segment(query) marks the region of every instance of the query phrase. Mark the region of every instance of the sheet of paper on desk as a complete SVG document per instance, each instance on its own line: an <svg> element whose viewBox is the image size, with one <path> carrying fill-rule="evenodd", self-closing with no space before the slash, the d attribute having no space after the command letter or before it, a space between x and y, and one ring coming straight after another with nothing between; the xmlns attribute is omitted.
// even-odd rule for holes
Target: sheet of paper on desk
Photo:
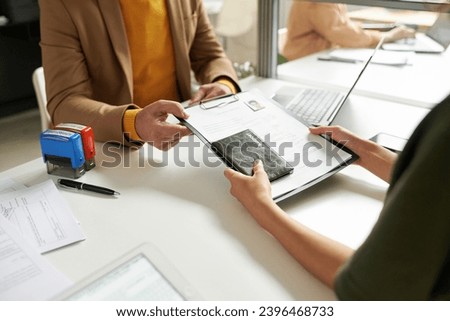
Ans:
<svg viewBox="0 0 450 321"><path fill-rule="evenodd" d="M15 228L0 214L0 300L46 300L52 298L73 284L67 277L58 271L27 242L23 239Z"/></svg>
<svg viewBox="0 0 450 321"><path fill-rule="evenodd" d="M21 232L22 236L26 239L41 253L47 252L66 245L86 239L78 223L75 219L72 212L52 181L49 180L25 189L0 194L0 214L4 217Z"/></svg>
<svg viewBox="0 0 450 321"><path fill-rule="evenodd" d="M371 62L375 64L380 64L396 66L401 66L406 65L411 62L411 53L378 50L375 54ZM328 53L329 58L338 60L340 59L348 61L363 62L367 60L369 56L373 53L373 49L356 49L345 48L341 49L336 49Z"/></svg>
<svg viewBox="0 0 450 321"><path fill-rule="evenodd" d="M0 180L0 193L3 193L15 191L26 188L26 186L13 180L10 178L5 178Z"/></svg>

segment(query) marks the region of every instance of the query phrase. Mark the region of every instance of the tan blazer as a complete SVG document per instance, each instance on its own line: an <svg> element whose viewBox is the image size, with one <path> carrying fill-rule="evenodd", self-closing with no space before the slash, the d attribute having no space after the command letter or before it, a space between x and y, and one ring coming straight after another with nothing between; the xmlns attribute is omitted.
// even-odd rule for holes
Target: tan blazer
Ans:
<svg viewBox="0 0 450 321"><path fill-rule="evenodd" d="M346 47L371 47L376 45L381 38L381 33L377 31L364 30L349 18L346 4L294 1L291 6L287 24L287 34L285 44L281 51L284 56L289 60L295 59L337 46Z"/></svg>
<svg viewBox="0 0 450 321"><path fill-rule="evenodd" d="M97 140L123 142L122 119L124 111L132 105L133 83L131 62L126 32L118 0L39 0L41 15L41 46L48 101L47 107L54 125L61 122L74 122L91 126ZM191 85L190 74L191 68L200 83L210 83L220 76L226 76L237 83L237 78L231 63L217 40L204 8L202 0L167 0L175 54L178 91L181 101L191 98Z"/></svg>

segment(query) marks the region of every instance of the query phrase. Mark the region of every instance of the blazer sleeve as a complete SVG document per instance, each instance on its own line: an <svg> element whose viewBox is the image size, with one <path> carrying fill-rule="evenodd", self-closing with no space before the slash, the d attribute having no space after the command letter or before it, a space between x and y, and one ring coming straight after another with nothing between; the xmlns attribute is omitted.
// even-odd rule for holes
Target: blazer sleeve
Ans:
<svg viewBox="0 0 450 321"><path fill-rule="evenodd" d="M310 20L313 25L316 32L321 35L331 43L337 45L344 47L368 47L376 45L381 38L381 33L378 31L368 31L363 29L357 24L350 19L344 5L336 4L314 4L310 13Z"/></svg>
<svg viewBox="0 0 450 321"><path fill-rule="evenodd" d="M57 124L61 122L73 122L91 126L97 141L111 141L129 145L133 145L124 139L122 125L123 115L126 109L138 107L128 104L117 106L93 99L94 91L86 62L86 58L81 43L77 28L63 0L39 0L40 14L42 60L46 82L46 91L48 99L47 107L53 124Z"/></svg>

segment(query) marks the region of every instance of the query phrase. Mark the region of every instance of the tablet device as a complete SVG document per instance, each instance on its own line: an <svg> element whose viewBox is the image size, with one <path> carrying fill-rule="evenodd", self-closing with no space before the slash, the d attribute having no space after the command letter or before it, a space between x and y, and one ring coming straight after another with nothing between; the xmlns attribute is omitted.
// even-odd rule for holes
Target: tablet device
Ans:
<svg viewBox="0 0 450 321"><path fill-rule="evenodd" d="M93 274L58 296L54 300L85 301L171 301L194 300L201 300L200 296L197 292L165 258L156 248L147 243L132 250L121 257Z"/></svg>

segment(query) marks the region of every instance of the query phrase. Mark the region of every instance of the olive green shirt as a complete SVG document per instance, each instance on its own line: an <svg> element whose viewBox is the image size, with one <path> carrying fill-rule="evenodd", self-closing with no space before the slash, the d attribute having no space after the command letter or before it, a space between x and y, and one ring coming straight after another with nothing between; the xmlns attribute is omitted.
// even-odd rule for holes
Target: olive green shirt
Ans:
<svg viewBox="0 0 450 321"><path fill-rule="evenodd" d="M339 272L334 285L338 298L342 300L450 300L450 95L429 113L411 136L394 169L393 176L380 217L368 238Z"/></svg>

